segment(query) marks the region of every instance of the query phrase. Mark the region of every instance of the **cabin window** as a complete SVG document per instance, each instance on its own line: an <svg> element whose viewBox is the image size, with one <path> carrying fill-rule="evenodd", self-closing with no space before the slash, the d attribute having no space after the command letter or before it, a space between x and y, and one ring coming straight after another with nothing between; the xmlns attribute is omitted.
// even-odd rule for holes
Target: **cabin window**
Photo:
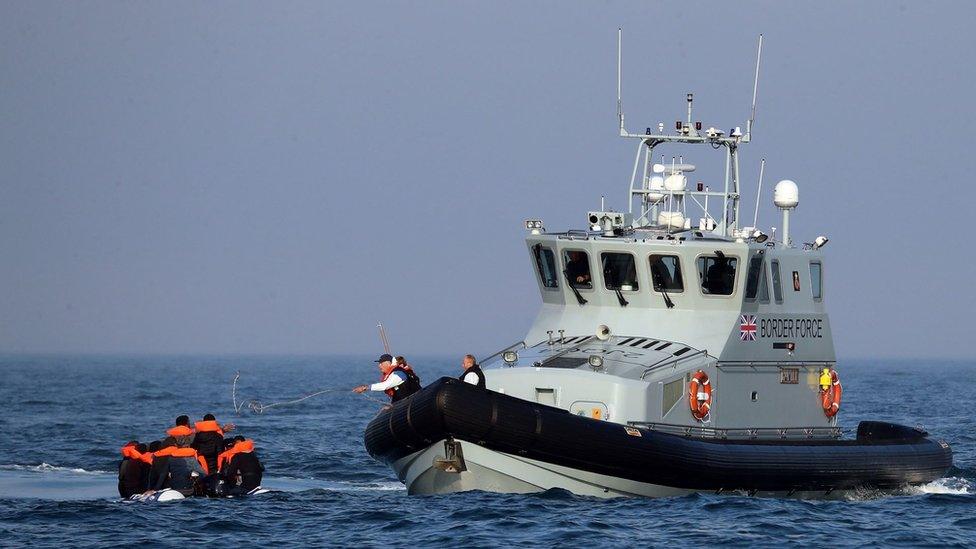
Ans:
<svg viewBox="0 0 976 549"><path fill-rule="evenodd" d="M544 287L548 289L554 289L558 287L558 279L555 262L555 258L551 249L543 247L537 243L533 248L535 258L541 281Z"/></svg>
<svg viewBox="0 0 976 549"><path fill-rule="evenodd" d="M811 262L810 264L811 286L813 297L816 301L822 299L822 264L818 262Z"/></svg>
<svg viewBox="0 0 976 549"><path fill-rule="evenodd" d="M563 258L565 266L565 277L573 287L583 289L592 289L592 280L588 255L585 251L579 250L567 250L563 252Z"/></svg>
<svg viewBox="0 0 976 549"><path fill-rule="evenodd" d="M768 303L769 299L769 294L765 271L765 263L763 254L758 254L753 256L750 262L746 286L746 300L754 300L758 297L763 303Z"/></svg>
<svg viewBox="0 0 976 549"><path fill-rule="evenodd" d="M678 256L672 255L651 255L649 259L651 278L654 290L660 292L683 292L683 283L679 260Z"/></svg>
<svg viewBox="0 0 976 549"><path fill-rule="evenodd" d="M638 283L634 256L628 253L603 252L601 256L602 267L605 284L607 289L611 290L634 291L638 291Z"/></svg>
<svg viewBox="0 0 976 549"><path fill-rule="evenodd" d="M737 258L723 255L704 256L698 257L697 264L702 293L709 295L730 295L734 292L735 276L737 265Z"/></svg>
<svg viewBox="0 0 976 549"><path fill-rule="evenodd" d="M783 296L780 275L779 261L774 259L771 263L772 281L775 302L779 304L783 302Z"/></svg>

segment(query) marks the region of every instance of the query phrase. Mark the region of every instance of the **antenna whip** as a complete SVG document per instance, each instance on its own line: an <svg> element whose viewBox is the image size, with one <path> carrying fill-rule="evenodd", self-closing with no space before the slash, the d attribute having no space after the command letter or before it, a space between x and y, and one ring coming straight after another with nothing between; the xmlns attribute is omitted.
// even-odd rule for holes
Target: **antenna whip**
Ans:
<svg viewBox="0 0 976 549"><path fill-rule="evenodd" d="M381 322L378 322L377 326L379 331L380 338L386 354L392 354L390 345L387 336L385 329Z"/></svg>

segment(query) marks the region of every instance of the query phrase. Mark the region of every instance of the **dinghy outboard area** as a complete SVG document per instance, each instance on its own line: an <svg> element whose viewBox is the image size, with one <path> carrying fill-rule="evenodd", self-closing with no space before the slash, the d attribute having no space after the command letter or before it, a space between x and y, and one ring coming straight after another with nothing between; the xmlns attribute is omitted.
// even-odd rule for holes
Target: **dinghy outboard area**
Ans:
<svg viewBox="0 0 976 549"><path fill-rule="evenodd" d="M795 242L789 222L799 205L799 184L785 178L773 186L773 203L782 215L777 227L760 228L759 211L766 160L759 163L755 208L750 220L741 210L740 148L752 141L762 48L760 35L750 118L742 125L724 131L694 119L692 93L686 94L687 113L668 130L662 121L637 134L626 130L621 98L621 35L618 30L618 127L620 137L637 142L625 208L614 210L601 198L600 208L579 216L580 228L550 232L540 218L525 220L525 249L542 304L525 336L482 361L486 389L445 378L380 412L365 430L364 443L371 456L390 466L413 495L478 490L521 493L557 488L592 496L669 496L701 491L812 498L835 497L860 488L891 489L938 480L953 465L950 445L921 429L865 419L854 433L844 433L837 422L845 407L843 367L838 365L826 303L830 296L826 235ZM719 154L721 167L710 174L693 163L687 148ZM669 156L660 153L664 147L683 148Z"/></svg>

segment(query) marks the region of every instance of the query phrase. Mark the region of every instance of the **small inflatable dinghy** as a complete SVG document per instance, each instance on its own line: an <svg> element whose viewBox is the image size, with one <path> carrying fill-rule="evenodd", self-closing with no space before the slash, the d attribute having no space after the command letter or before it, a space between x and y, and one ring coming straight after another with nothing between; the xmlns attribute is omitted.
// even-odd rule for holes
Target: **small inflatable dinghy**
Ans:
<svg viewBox="0 0 976 549"><path fill-rule="evenodd" d="M158 503L176 501L187 499L181 492L173 489L166 489L153 492L149 494L135 494L125 501L148 503ZM259 486L242 495L234 495L222 496L230 499L265 494L271 492L271 490Z"/></svg>
<svg viewBox="0 0 976 549"><path fill-rule="evenodd" d="M178 501L187 498L180 492L173 489L165 489L146 494L136 494L130 497L127 501L150 503Z"/></svg>
<svg viewBox="0 0 976 549"><path fill-rule="evenodd" d="M525 400L445 378L380 413L365 429L365 447L374 458L391 466L412 493L437 493L476 489L507 492L525 492L559 487L578 493L598 495L672 495L697 491L717 492L732 491L790 496L823 497L833 492L861 488L888 489L929 482L942 477L952 463L952 452L947 442L930 439L925 431L890 423L867 421L860 423L855 439L811 440L726 440L673 434L579 416L562 409Z"/></svg>

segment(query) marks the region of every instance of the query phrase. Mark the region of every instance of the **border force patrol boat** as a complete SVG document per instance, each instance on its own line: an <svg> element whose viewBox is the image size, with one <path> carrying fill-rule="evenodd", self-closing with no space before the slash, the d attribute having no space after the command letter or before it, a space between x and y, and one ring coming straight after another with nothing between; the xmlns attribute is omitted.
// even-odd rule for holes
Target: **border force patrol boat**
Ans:
<svg viewBox="0 0 976 549"><path fill-rule="evenodd" d="M541 310L525 337L484 361L487 390L446 377L381 412L365 429L365 446L373 457L391 466L412 495L477 490L519 493L559 488L591 496L664 496L706 491L821 498L858 488L890 489L929 482L943 476L952 463L951 447L920 429L869 420L859 423L855 438L843 438L837 421L843 395L825 303L824 236L802 246L792 242L788 216L798 204L797 184L784 179L774 187L774 203L782 212L782 226L767 233L758 228L758 197L752 226L741 226L739 148L751 141L762 47L760 35L751 115L745 126L725 132L692 120L693 95L687 94L687 117L665 132L664 123L637 134L626 131L620 99L620 35L618 30L618 116L620 137L637 140L626 213L606 210L588 212L585 229L549 233L538 220L527 221L527 248L542 300ZM687 181L696 168L682 157L655 157L661 146L699 146L724 152L724 183L720 190Z"/></svg>

